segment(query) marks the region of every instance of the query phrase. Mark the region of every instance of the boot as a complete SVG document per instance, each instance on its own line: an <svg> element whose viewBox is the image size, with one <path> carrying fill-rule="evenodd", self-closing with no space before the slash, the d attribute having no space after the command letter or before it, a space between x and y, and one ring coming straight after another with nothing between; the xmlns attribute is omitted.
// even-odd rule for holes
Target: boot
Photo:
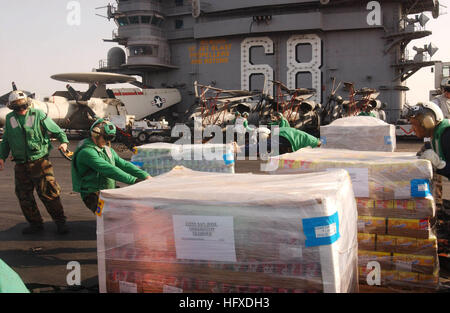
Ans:
<svg viewBox="0 0 450 313"><path fill-rule="evenodd" d="M39 233L43 231L44 229L43 225L41 224L30 224L30 225L22 230L22 234L26 235Z"/></svg>
<svg viewBox="0 0 450 313"><path fill-rule="evenodd" d="M57 234L63 235L61 234L66 234L70 231L69 230L65 222L56 222L57 230Z"/></svg>

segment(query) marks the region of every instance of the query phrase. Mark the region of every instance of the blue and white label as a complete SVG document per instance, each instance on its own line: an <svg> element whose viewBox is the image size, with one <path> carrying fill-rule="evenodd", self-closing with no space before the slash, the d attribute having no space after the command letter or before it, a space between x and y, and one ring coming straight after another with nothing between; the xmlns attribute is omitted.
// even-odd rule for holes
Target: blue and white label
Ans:
<svg viewBox="0 0 450 313"><path fill-rule="evenodd" d="M303 230L306 237L305 246L310 247L324 245L328 245L333 243L340 238L339 227L339 223L338 212L330 216L302 219L303 226Z"/></svg>
<svg viewBox="0 0 450 313"><path fill-rule="evenodd" d="M430 185L430 181L425 179L414 179L412 180L411 181L411 196L414 197L426 197L431 195Z"/></svg>
<svg viewBox="0 0 450 313"><path fill-rule="evenodd" d="M384 136L384 143L387 145L392 145L392 137L390 136Z"/></svg>
<svg viewBox="0 0 450 313"><path fill-rule="evenodd" d="M316 238L324 238L333 236L337 233L336 224L337 223L334 223L330 225L320 226L315 227L315 234Z"/></svg>
<svg viewBox="0 0 450 313"><path fill-rule="evenodd" d="M322 145L326 145L327 143L327 141L326 136L322 136L321 135L320 140L322 144Z"/></svg>
<svg viewBox="0 0 450 313"><path fill-rule="evenodd" d="M131 163L138 167L142 168L144 164L145 163L141 162L132 161Z"/></svg>
<svg viewBox="0 0 450 313"><path fill-rule="evenodd" d="M234 157L233 153L228 153L223 155L223 159L226 165L230 165L234 163L235 161L234 162Z"/></svg>

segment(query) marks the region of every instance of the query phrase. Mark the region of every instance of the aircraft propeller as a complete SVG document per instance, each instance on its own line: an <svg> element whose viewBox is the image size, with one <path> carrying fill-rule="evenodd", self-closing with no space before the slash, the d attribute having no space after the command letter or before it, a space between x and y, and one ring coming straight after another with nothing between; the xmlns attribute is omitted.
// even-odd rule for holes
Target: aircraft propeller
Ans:
<svg viewBox="0 0 450 313"><path fill-rule="evenodd" d="M88 106L88 102L91 98L98 86L98 84L96 83L91 85L89 89L82 95L75 90L71 85L67 84L66 87L68 91L71 96L75 101L78 106L78 110L72 113L67 122L70 123L72 117L83 111L86 111L88 115L89 115L93 118L91 119L96 119L96 113Z"/></svg>

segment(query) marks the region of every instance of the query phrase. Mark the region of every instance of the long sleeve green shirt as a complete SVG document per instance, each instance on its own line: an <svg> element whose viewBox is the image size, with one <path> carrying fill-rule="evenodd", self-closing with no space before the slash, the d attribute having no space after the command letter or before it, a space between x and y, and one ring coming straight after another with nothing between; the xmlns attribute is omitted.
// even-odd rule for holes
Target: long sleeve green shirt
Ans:
<svg viewBox="0 0 450 313"><path fill-rule="evenodd" d="M18 274L5 263L0 259L0 293L30 293L21 279Z"/></svg>
<svg viewBox="0 0 450 313"><path fill-rule="evenodd" d="M277 121L269 123L269 125L279 126L280 128L283 127L291 127L287 119L283 117Z"/></svg>
<svg viewBox="0 0 450 313"><path fill-rule="evenodd" d="M131 163L119 157L116 152L108 147L102 148L98 147L91 139L86 139L82 145L75 152L72 162L72 182L74 191L80 193L83 199L90 193L106 189L114 189L117 181L127 184L134 184L137 179L146 179L150 174L140 169Z"/></svg>
<svg viewBox="0 0 450 313"><path fill-rule="evenodd" d="M294 128L288 127L279 128L279 135L287 139L291 143L292 151L294 152L302 148L309 146L313 148L318 147L319 139L303 131Z"/></svg>
<svg viewBox="0 0 450 313"><path fill-rule="evenodd" d="M24 163L36 160L41 158L47 156L52 148L49 133L53 134L61 143L69 143L66 135L57 124L42 111L38 109L30 108L24 117L13 111L6 115L6 119L5 130L2 141L0 144L0 158L6 160L11 151L11 153L16 163Z"/></svg>
<svg viewBox="0 0 450 313"><path fill-rule="evenodd" d="M363 111L359 113L358 116L367 116L376 117L375 113L371 112L367 112Z"/></svg>

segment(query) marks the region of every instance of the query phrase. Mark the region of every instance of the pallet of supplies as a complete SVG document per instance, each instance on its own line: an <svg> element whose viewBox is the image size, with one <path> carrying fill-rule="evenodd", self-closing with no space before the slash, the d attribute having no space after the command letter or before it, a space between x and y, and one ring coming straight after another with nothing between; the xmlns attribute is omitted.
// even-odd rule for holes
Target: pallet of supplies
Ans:
<svg viewBox="0 0 450 313"><path fill-rule="evenodd" d="M423 239L429 239L432 233L431 219L415 219L393 218L389 218L373 216L364 216L358 215L358 231L362 233L366 233L384 235L411 237Z"/></svg>
<svg viewBox="0 0 450 313"><path fill-rule="evenodd" d="M433 173L430 161L417 158L416 153L400 152L356 151L340 149L321 149L303 148L293 153L289 153L269 158L268 162L264 166L264 171L269 173L278 174L305 173L311 172L326 171L336 168L348 170L352 180L355 197L360 198L369 198L375 200L386 200L420 198L431 196L431 190L430 185Z"/></svg>
<svg viewBox="0 0 450 313"><path fill-rule="evenodd" d="M392 200L378 200L367 198L356 198L357 203L358 213L361 215L373 215L394 218L413 218L418 219L429 218L435 216L436 208L434 197L428 197L422 198L402 199Z"/></svg>
<svg viewBox="0 0 450 313"><path fill-rule="evenodd" d="M320 137L324 148L337 149L345 149L363 151L377 151L394 152L396 148L396 139L395 126L374 117L368 116L354 116L337 119L330 124L325 126L320 126Z"/></svg>
<svg viewBox="0 0 450 313"><path fill-rule="evenodd" d="M234 168L235 162L234 158L235 152L235 144L202 144L182 145L166 143L153 143L136 147L131 162L145 171L149 173L152 177L166 173L170 171L177 166L182 166L193 170L206 172L234 173Z"/></svg>
<svg viewBox="0 0 450 313"><path fill-rule="evenodd" d="M359 280L361 285L371 285L374 287L387 288L392 291L403 292L407 290L412 291L436 290L439 286L439 262L436 254L431 255L398 253L390 252L364 250L360 249L358 252L359 268ZM369 283L370 278L375 275L379 275L379 282L376 284ZM380 265L376 270L372 266L375 262ZM373 270L378 271L378 274L372 273Z"/></svg>
<svg viewBox="0 0 450 313"><path fill-rule="evenodd" d="M433 233L433 219L436 209L436 204L432 195L430 185L433 175L430 161L420 160L412 153L357 151L325 149L301 149L295 153L287 154L272 158L265 166L275 174L293 174L314 171L328 171L334 168L346 169L350 175L356 199L358 214L359 275L361 285L366 284L368 277L373 277L371 265L375 261L379 266L381 277L379 286L369 286L373 289L361 289L365 291L376 292L384 289L397 292L430 290L438 288L439 266L437 251L437 240Z"/></svg>
<svg viewBox="0 0 450 313"><path fill-rule="evenodd" d="M128 292L191 292L212 293L235 292L323 292L327 293L358 292L357 235L357 213L350 178L344 170L334 170L327 173L292 175L287 184L285 175L228 174L197 172L182 168L177 168L171 172L126 188L101 191L97 222L98 263L100 291L109 293Z"/></svg>

